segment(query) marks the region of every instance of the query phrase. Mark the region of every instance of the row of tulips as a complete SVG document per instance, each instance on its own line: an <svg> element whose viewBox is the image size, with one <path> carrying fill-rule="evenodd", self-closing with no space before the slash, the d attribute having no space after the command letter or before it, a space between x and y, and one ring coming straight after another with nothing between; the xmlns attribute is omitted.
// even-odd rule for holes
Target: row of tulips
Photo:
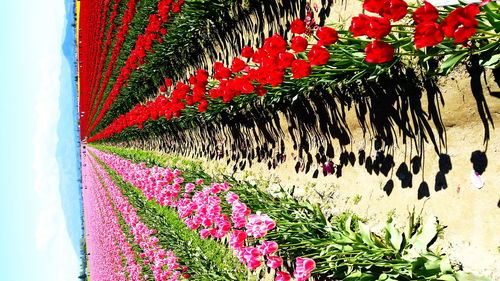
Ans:
<svg viewBox="0 0 500 281"><path fill-rule="evenodd" d="M107 1L109 5L113 4L113 8L107 19L108 6L103 12L105 23L96 29L95 19L87 17L87 13L95 13L101 10L92 5L87 5L85 3L81 5L80 20L79 57L80 91L80 111L82 115L81 125L87 125L89 121L86 116L96 111L96 107L100 100L99 94L102 90L109 82L111 71L115 66L116 61L119 54L122 49L125 38L129 30L131 21L135 17L137 0L133 0L125 2L119 1ZM89 52L86 48L92 48L98 50L98 52ZM126 4L126 9L122 11L122 6ZM105 36L106 40L101 39ZM112 43L115 44L110 48ZM105 74L102 70L106 70Z"/></svg>
<svg viewBox="0 0 500 281"><path fill-rule="evenodd" d="M88 133L92 131L95 127L99 123L110 108L123 87L125 86L132 72L145 62L144 59L147 53L151 51L154 42L162 43L161 35L166 35L167 29L163 26L170 20L171 14L179 13L184 2L183 0L173 1L175 0L161 0L157 6L157 13L149 16L149 22L143 34L139 35L135 43L135 46L121 70L111 90L105 99L103 105L94 114L89 116L93 119L88 125L88 127L83 128L84 132ZM102 97L102 92L97 96Z"/></svg>
<svg viewBox="0 0 500 281"><path fill-rule="evenodd" d="M95 171L86 155L82 154L83 164L82 171L82 175L84 186L83 193L85 216L85 223L86 241L90 263L90 272L92 279L97 281L106 280L135 280L139 281L144 280L141 276L142 270L142 266L136 263L136 259L138 256L133 250L122 229L115 211L110 200L106 195L105 189L103 188ZM124 265L122 259L126 261ZM106 228L101 227L105 224Z"/></svg>
<svg viewBox="0 0 500 281"><path fill-rule="evenodd" d="M106 19L109 1L99 0L90 0L88 1L83 1L80 6L80 12L79 16L80 26L78 42L78 55L79 63L78 63L80 83L79 87L84 93L89 92L96 79L101 75L96 67L92 67L98 63L99 54L102 52L102 45L94 42L102 42L102 36L104 35ZM88 95L84 94L80 96L80 112L86 112L88 101ZM85 61L85 64L81 64L80 61Z"/></svg>
<svg viewBox="0 0 500 281"><path fill-rule="evenodd" d="M97 108L101 102L104 91L109 83L110 78L115 66L130 28L130 25L135 15L138 0L131 0L127 2L127 8L121 16L121 23L117 30L116 34L112 32L117 28L114 21L119 11L117 11L120 1L116 1L114 7L112 14L110 16L108 24L107 40L103 44L103 52L99 55L100 59L100 64L92 67L97 68L98 77L94 78L94 86L90 89L82 89L82 92L86 93L85 97L86 97L85 103L87 115L93 116L97 113ZM88 122L86 118L82 118L82 125L87 125ZM112 42L114 42L113 48L108 51L109 48ZM107 61L106 70L103 74L104 65ZM86 61L83 57L80 61L83 61L86 68ZM111 54L109 57L109 51ZM91 68L90 64L88 67Z"/></svg>
<svg viewBox="0 0 500 281"><path fill-rule="evenodd" d="M216 0L212 1L206 0L186 0L182 6L183 13L181 17L172 17L164 27L168 28L168 33L160 35L159 39L145 58L146 63L133 70L125 86L121 88L119 95L113 103L111 108L105 116L104 121L97 125L95 130L102 130L102 123L108 123L109 116L114 114L117 108L122 108L121 100L135 99L137 93L134 89L138 87L142 89L150 86L151 77L166 70L170 73L183 71L178 69L187 66L183 61L192 59L194 54L199 54L202 50L201 46L210 44L210 35L206 33L207 22L219 28L226 26L232 26L232 14L236 8L246 10L240 5L245 0ZM135 46L135 40L130 42L130 38L137 38L143 31L148 23L150 14L156 11L158 0L142 0L128 32L126 41L121 50L117 65L112 71L111 81L116 81L122 67ZM106 99L113 87L113 83L107 83L108 87L99 93ZM97 114L84 111L83 118L88 119L95 120ZM98 113L102 109L103 104L99 102L95 107ZM165 56L165 53L176 53L175 57ZM83 124L82 128L87 128L88 124ZM86 136L83 131L82 137ZM92 103L96 103L94 98ZM141 77L150 77L146 79Z"/></svg>
<svg viewBox="0 0 500 281"><path fill-rule="evenodd" d="M482 278L454 269L445 255L432 252L428 248L436 241L441 228L434 217L429 217L424 224L412 215L409 219L408 229L401 231L389 218L385 227L377 233L372 232L366 224L352 214L341 214L329 218L324 215L318 206L292 199L284 190L271 195L252 184L222 175L207 175L196 161L190 160L149 151L103 146L96 146L100 150L107 151L126 159L130 159L140 167L146 166L148 171L161 171L160 167L170 167L182 169L183 182L178 192L181 200L187 184L194 183L196 191L203 192L204 187L196 184L197 179L202 179L206 182L228 182L231 191L239 195L239 201L245 203L247 207L265 213L277 225L262 238L250 237L245 228L229 239L230 244L238 246L239 239L247 235L247 242L251 241L257 250L266 240L271 240L279 245L279 249L272 255L281 257L289 270L294 269L289 261L298 256L314 260L316 268L310 273L320 280L451 280L455 281L474 280L488 281ZM141 195L143 203L136 205L142 208L152 207L154 211L148 213L152 217L148 222L160 226L164 220L163 214L171 212L172 206L160 206L154 198L150 199ZM307 259L299 259L295 265L296 276L307 275L313 263ZM220 203L224 213L229 217L233 210L229 201L236 199L231 195ZM152 173L136 173L144 183L154 179L156 175ZM129 184L126 189L135 190L137 194L143 193L142 183L135 187ZM281 260L268 257L268 267ZM268 280L261 273L258 277ZM223 185L215 189L226 189ZM133 202L138 203L137 196Z"/></svg>
<svg viewBox="0 0 500 281"><path fill-rule="evenodd" d="M152 201L145 198L140 190L128 183L124 182L122 178L112 169L100 160L96 158L97 162L103 166L113 180L120 188L123 194L137 211L137 213L146 225L157 230L158 244L161 248L167 248L175 252L177 257L184 262L183 270L185 278L192 280L198 281L212 280L216 281L235 280L247 280L248 274L247 270L244 266L227 246L212 239L202 239L197 232L189 229L179 217L175 209L168 207L163 207Z"/></svg>
<svg viewBox="0 0 500 281"><path fill-rule="evenodd" d="M100 20L103 22L94 25L100 28L92 35L97 37L96 40L101 40L97 42L103 42L103 44L96 46L97 44L90 45L95 48L96 51L97 52L90 57L92 62L97 65L91 69L90 76L92 80L90 80L91 84L89 85L91 88L94 87L102 73L103 62L103 58L102 54L108 50L108 46L107 46L110 42L110 36L113 31L114 26L113 21L117 14L117 11L120 1L116 1L116 4L109 1L104 2L104 6ZM87 60L88 56L83 59ZM108 13L110 13L109 17L107 17ZM85 53L80 54L85 56Z"/></svg>
<svg viewBox="0 0 500 281"><path fill-rule="evenodd" d="M452 55L442 66L449 68L457 63L468 54L500 50L499 36L500 24L489 16L499 9L496 3L482 3L485 12L481 14L481 25L478 20L480 5L472 4L439 13L438 9L426 1L423 6L412 8L411 17L417 25L400 28L400 24L394 23L410 16L410 7L402 0L385 1L382 6L387 8L379 9L374 1L366 0L363 7L368 11L379 13L381 16L369 16L362 14L353 18L349 31L338 31L330 27L321 27L316 30L314 40L303 36L313 30L303 21L298 19L291 23L291 32L296 34L289 43L281 36L276 34L265 40L263 46L255 50L250 47L243 47L240 57L234 58L230 66L225 66L219 62L214 63L212 77L207 70L200 69L185 82L174 83L167 77L159 90L162 94L152 101L137 105L128 113L121 115L102 131L88 140L93 141L109 137L120 133L126 128L137 125L141 129L149 119L156 120L163 116L167 120L180 117L184 114L191 115L195 114L191 108L196 108L201 113L216 107L234 100L241 96L250 96L245 100L251 100L264 95L270 91L277 91L285 83L303 80L317 80L343 82L363 77L378 69L377 65L383 63L390 67L390 62L394 63L394 45L403 50L413 50L413 52L399 53L399 59L406 55L419 57L425 61L430 58ZM426 25L434 24L437 34L431 34ZM354 38L361 36L375 39L375 41ZM359 57L359 48L364 49L366 55ZM439 33L451 38L444 42ZM478 31L482 36L475 38L471 37ZM437 24L436 20L442 18L441 24ZM427 47L425 52L418 50Z"/></svg>
<svg viewBox="0 0 500 281"><path fill-rule="evenodd" d="M157 245L158 238L154 236L156 230L150 228L142 222L136 211L121 193L121 191L112 180L103 168L90 157L84 156L85 170L93 169L93 179L89 181L84 181L86 186L95 192L100 192L100 199L93 199L99 201L107 201L108 203L106 210L114 215L114 230L108 229L109 224L107 222L99 226L96 231L110 235L117 233L122 235L112 242L125 244L123 254L121 256L111 255L110 258L119 259L108 270L112 270L122 278L117 280L152 280L178 280L181 275L180 267L177 258L173 252L162 249ZM138 245L141 249L140 253L132 251L118 221L116 214L123 219L133 240L134 245ZM102 275L94 274L91 270L91 278L94 280L114 280L108 271ZM152 277L142 271L142 265L148 264ZM128 263L126 268L120 268L122 256ZM106 251L102 251L102 249L97 249L96 253L99 255L109 255ZM91 212L94 210L92 206L86 206L85 210ZM138 260L143 262L141 266L136 263ZM100 275L103 279L98 279ZM105 224L106 228L101 227Z"/></svg>
<svg viewBox="0 0 500 281"><path fill-rule="evenodd" d="M239 196L230 190L228 183L213 183L209 185L203 185L203 180L198 180L193 183L185 183L180 171L158 167L148 168L143 164L135 164L131 162L95 149L90 150L108 166L117 172L124 180L139 188L147 199L153 200L162 206L170 206L176 209L179 215L189 229L195 230L199 229L199 235L203 240L211 236L218 239L229 237L229 244L242 263L246 265L248 269L255 270L264 263L274 269L282 268L276 271L276 281L286 281L292 279L289 273L282 271L283 261L281 257L275 255L279 245L275 242L264 240L254 247L250 246L252 240L263 238L276 227L276 223L268 216L259 212L252 214L250 208L244 203L239 200ZM315 262L308 258L297 258L293 274L297 281L307 280L315 266ZM230 209L230 214L224 213ZM184 182L184 189L180 186ZM225 205L223 197L227 203Z"/></svg>

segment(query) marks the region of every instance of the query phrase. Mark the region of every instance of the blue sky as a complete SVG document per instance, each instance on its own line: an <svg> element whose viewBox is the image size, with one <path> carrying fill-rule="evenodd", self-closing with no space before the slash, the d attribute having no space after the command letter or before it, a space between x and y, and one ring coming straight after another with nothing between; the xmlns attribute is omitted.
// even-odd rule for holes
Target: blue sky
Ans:
<svg viewBox="0 0 500 281"><path fill-rule="evenodd" d="M71 119L74 112L73 99L64 98L61 93L72 98L71 86L66 79L73 79L68 63L63 56L62 47L65 29L67 25L65 17L65 2L61 0L0 1L0 33L2 40L0 47L0 86L0 118L2 133L0 140L1 159L0 170L2 193L0 197L0 268L1 280L16 281L37 280L64 281L77 280L79 270L79 256L75 249L75 237L79 238L79 217L78 184L69 180L77 174L77 169L60 169L61 160L76 167L76 149L69 142L74 142L74 124ZM70 226L73 240L69 237L67 220L71 222ZM65 192L65 197L61 201L61 189Z"/></svg>

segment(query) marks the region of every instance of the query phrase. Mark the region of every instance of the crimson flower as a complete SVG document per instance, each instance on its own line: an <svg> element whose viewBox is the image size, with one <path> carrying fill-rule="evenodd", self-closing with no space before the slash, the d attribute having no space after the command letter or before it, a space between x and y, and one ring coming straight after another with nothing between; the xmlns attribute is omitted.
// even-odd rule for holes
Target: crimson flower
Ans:
<svg viewBox="0 0 500 281"><path fill-rule="evenodd" d="M218 80L227 79L231 76L231 71L227 68L220 62L215 62L214 65L214 78Z"/></svg>
<svg viewBox="0 0 500 281"><path fill-rule="evenodd" d="M234 58L234 59L231 66L231 72L236 73L237 73L243 70L247 65L244 61L238 58Z"/></svg>
<svg viewBox="0 0 500 281"><path fill-rule="evenodd" d="M291 66L293 61L295 60L295 56L291 53L287 52L283 52L278 55L279 61L279 65L281 69L285 69Z"/></svg>
<svg viewBox="0 0 500 281"><path fill-rule="evenodd" d="M385 2L380 15L390 20L397 21L403 18L408 12L408 5L405 1L401 0L389 0Z"/></svg>
<svg viewBox="0 0 500 281"><path fill-rule="evenodd" d="M414 41L415 47L418 49L425 47L435 46L436 45L443 41L444 37L443 33L440 27L440 25L434 22L422 22L416 26L415 30Z"/></svg>
<svg viewBox="0 0 500 281"><path fill-rule="evenodd" d="M380 13L384 5L383 4L387 1L373 0L365 0L363 4L363 9L374 13Z"/></svg>
<svg viewBox="0 0 500 281"><path fill-rule="evenodd" d="M196 72L196 77L197 83L200 83L204 85L202 86L205 86L208 79L208 72L206 70L202 69L198 69Z"/></svg>
<svg viewBox="0 0 500 281"><path fill-rule="evenodd" d="M307 49L308 43L307 39L301 36L296 36L291 39L291 49L295 51L297 53L305 51Z"/></svg>
<svg viewBox="0 0 500 281"><path fill-rule="evenodd" d="M419 23L426 22L435 22L438 18L438 11L436 7L430 3L426 1L425 1L423 6L422 6L415 10L415 11L412 16L415 21L415 22Z"/></svg>
<svg viewBox="0 0 500 281"><path fill-rule="evenodd" d="M263 48L269 55L273 56L286 51L287 47L287 44L283 37L277 34L272 35L274 36L265 39Z"/></svg>
<svg viewBox="0 0 500 281"><path fill-rule="evenodd" d="M249 58L251 58L253 56L254 52L253 48L249 47L250 46L246 46L242 48L241 53L242 57Z"/></svg>
<svg viewBox="0 0 500 281"><path fill-rule="evenodd" d="M312 66L313 65L323 65L327 63L330 58L330 53L323 47L318 45L314 45L310 51L308 53L308 58Z"/></svg>
<svg viewBox="0 0 500 281"><path fill-rule="evenodd" d="M297 79L309 76L311 72L311 67L310 63L304 60L295 60L292 64L292 70L291 68L292 74L294 79Z"/></svg>
<svg viewBox="0 0 500 281"><path fill-rule="evenodd" d="M172 12L175 13L179 13L181 11L181 7L184 3L184 0L179 0L179 1L173 4L172 7Z"/></svg>
<svg viewBox="0 0 500 281"><path fill-rule="evenodd" d="M206 110L208 106L208 102L205 100L204 100L202 101L201 101L200 105L199 103L197 107L198 107L199 112L203 112L206 111Z"/></svg>
<svg viewBox="0 0 500 281"><path fill-rule="evenodd" d="M256 63L262 63L262 62L266 56L267 55L265 50L262 48L260 48L255 51L252 57L252 61Z"/></svg>
<svg viewBox="0 0 500 281"><path fill-rule="evenodd" d="M189 83L194 85L195 83L196 85L197 80L195 76L191 75L188 79L188 81Z"/></svg>
<svg viewBox="0 0 500 281"><path fill-rule="evenodd" d="M353 18L351 23L350 30L353 34L354 37L366 35L366 36L377 39L381 39L389 34L391 30L391 25L388 19L380 17L375 17L369 16L362 14L358 16Z"/></svg>
<svg viewBox="0 0 500 281"><path fill-rule="evenodd" d="M198 102L199 100L199 98L203 97L206 91L206 89L205 87L201 87L197 85L196 84L193 88L193 97L197 97L195 98L195 102Z"/></svg>
<svg viewBox="0 0 500 281"><path fill-rule="evenodd" d="M323 45L330 45L334 43L338 40L338 34L336 30L332 28L328 27L320 27L316 32L316 34L319 39L318 44Z"/></svg>
<svg viewBox="0 0 500 281"><path fill-rule="evenodd" d="M441 27L445 36L451 38L455 38L454 43L462 43L466 41L475 34L478 23L475 17L480 11L478 6L474 4L470 4L465 7L461 7L457 8L450 13L441 23Z"/></svg>
<svg viewBox="0 0 500 281"><path fill-rule="evenodd" d="M285 73L282 71L277 70L269 73L266 79L266 82L270 84L271 86L275 87L280 84L283 83Z"/></svg>
<svg viewBox="0 0 500 281"><path fill-rule="evenodd" d="M367 10L367 11L379 14L385 18L390 20L397 21L401 19L408 13L408 8L407 10L408 5L405 1L401 0L365 0L363 5L363 9Z"/></svg>
<svg viewBox="0 0 500 281"><path fill-rule="evenodd" d="M306 30L306 26L305 22L299 19L297 19L291 22L291 32L295 34L301 34L305 32Z"/></svg>
<svg viewBox="0 0 500 281"><path fill-rule="evenodd" d="M233 90L237 91L241 91L243 93L248 93L246 94L253 92L255 88L248 78L248 76L241 76L243 77L238 77L233 80L233 85L232 83L233 89Z"/></svg>
<svg viewBox="0 0 500 281"><path fill-rule="evenodd" d="M254 91L257 96L262 96L266 95L267 91L266 88L265 88L262 86L257 86Z"/></svg>
<svg viewBox="0 0 500 281"><path fill-rule="evenodd" d="M165 78L164 82L166 87L168 87L172 86L172 79L168 78Z"/></svg>
<svg viewBox="0 0 500 281"><path fill-rule="evenodd" d="M366 55L366 59L365 60L370 63L383 63L388 62L392 60L394 55L394 51L393 47L389 44L385 42L377 40L376 41L369 43L365 48Z"/></svg>

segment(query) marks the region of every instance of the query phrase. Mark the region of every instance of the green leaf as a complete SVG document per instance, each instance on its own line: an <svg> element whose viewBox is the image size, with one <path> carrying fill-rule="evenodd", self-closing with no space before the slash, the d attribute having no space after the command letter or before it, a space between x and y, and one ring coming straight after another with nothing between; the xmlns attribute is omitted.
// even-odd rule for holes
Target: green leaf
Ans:
<svg viewBox="0 0 500 281"><path fill-rule="evenodd" d="M386 242L392 246L395 250L399 251L404 247L403 244L404 237L403 236L395 227L391 217L387 222L386 229Z"/></svg>
<svg viewBox="0 0 500 281"><path fill-rule="evenodd" d="M444 62L442 64L440 67L440 70L441 74L446 75L463 59L469 54L466 52L459 52L461 53L457 53L451 56Z"/></svg>
<svg viewBox="0 0 500 281"><path fill-rule="evenodd" d="M438 225L437 218L431 215L427 220L425 224L420 227L417 231L417 233L410 238L410 243L412 246L412 250L419 254L423 254L427 252L427 248L430 242L435 238L438 233Z"/></svg>
<svg viewBox="0 0 500 281"><path fill-rule="evenodd" d="M499 66L500 62L500 54L495 54L487 61L483 63L483 61L481 64L482 66L490 68L495 68Z"/></svg>
<svg viewBox="0 0 500 281"><path fill-rule="evenodd" d="M371 233L369 227L365 224L362 222L360 221L358 222L360 234L362 239L365 244L372 246L374 245L374 243L371 238Z"/></svg>
<svg viewBox="0 0 500 281"><path fill-rule="evenodd" d="M349 276L344 279L344 281L368 281L377 280L377 278L372 274L366 273L356 272L349 275Z"/></svg>
<svg viewBox="0 0 500 281"><path fill-rule="evenodd" d="M449 272L453 272L453 270L450 262L448 257L446 257L441 260L440 267L441 272L445 273Z"/></svg>

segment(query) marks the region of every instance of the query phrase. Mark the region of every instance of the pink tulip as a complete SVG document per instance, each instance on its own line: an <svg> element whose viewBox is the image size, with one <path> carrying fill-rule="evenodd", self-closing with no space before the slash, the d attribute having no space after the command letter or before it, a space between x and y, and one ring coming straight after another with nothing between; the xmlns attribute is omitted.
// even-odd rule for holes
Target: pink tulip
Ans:
<svg viewBox="0 0 500 281"><path fill-rule="evenodd" d="M268 256L268 259L266 265L271 268L275 269L281 266L282 266L283 262L282 258L277 256Z"/></svg>
<svg viewBox="0 0 500 281"><path fill-rule="evenodd" d="M265 236L269 230L273 229L276 225L276 224L269 216L265 215L249 215L248 217L248 221L246 226L247 230L247 234L256 238L259 238Z"/></svg>
<svg viewBox="0 0 500 281"><path fill-rule="evenodd" d="M314 261L314 260L307 258L300 258L300 257L296 259L296 266L295 270L293 274L297 281L304 281L310 278L310 275L311 271L315 269L316 265Z"/></svg>
<svg viewBox="0 0 500 281"><path fill-rule="evenodd" d="M229 204L233 204L235 201L239 199L239 197L236 193L229 191L226 195L226 200Z"/></svg>
<svg viewBox="0 0 500 281"><path fill-rule="evenodd" d="M278 271L277 270L276 275L275 281L287 281L291 280L291 278L290 274L284 272Z"/></svg>
<svg viewBox="0 0 500 281"><path fill-rule="evenodd" d="M263 255L268 255L273 253L278 249L278 245L276 242L270 241L263 241L261 245L260 244L259 249Z"/></svg>
<svg viewBox="0 0 500 281"><path fill-rule="evenodd" d="M229 245L234 249L242 248L244 245L245 240L247 239L247 234L243 231L239 230L235 230L230 234L230 238Z"/></svg>

